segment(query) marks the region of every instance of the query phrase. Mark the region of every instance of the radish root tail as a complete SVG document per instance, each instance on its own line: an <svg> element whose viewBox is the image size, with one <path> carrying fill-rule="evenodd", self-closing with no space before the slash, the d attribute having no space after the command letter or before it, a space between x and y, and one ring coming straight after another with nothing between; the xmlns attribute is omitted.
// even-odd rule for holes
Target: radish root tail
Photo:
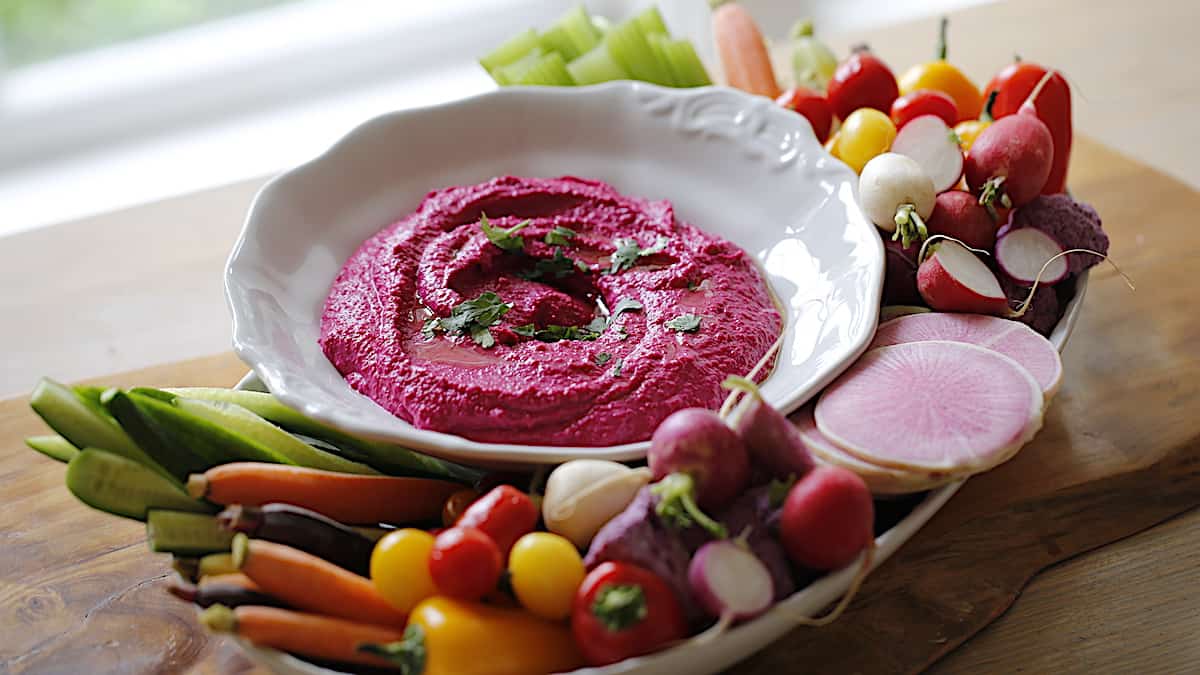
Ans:
<svg viewBox="0 0 1200 675"><path fill-rule="evenodd" d="M748 380L752 382L766 365L770 363L782 345L784 337L784 333L782 331L777 339L755 365L742 379ZM718 413L720 417L727 418L744 391L740 389L734 389L727 397L720 408Z"/></svg>
<svg viewBox="0 0 1200 675"><path fill-rule="evenodd" d="M728 614L723 614L718 621L714 625L685 642L696 644L704 644L718 637L726 631L732 625L732 617Z"/></svg>
<svg viewBox="0 0 1200 675"><path fill-rule="evenodd" d="M877 546L872 538L863 556L862 564L846 592L834 608L824 616L813 618L803 615L792 616L797 626L807 626L818 627L827 625L837 620L847 608L860 589L871 569Z"/></svg>
<svg viewBox="0 0 1200 675"><path fill-rule="evenodd" d="M945 240L954 242L975 253L985 255L991 255L988 251L971 247L964 242L956 238L940 234L937 234L927 237L918 252L917 263L919 265L927 259L927 255L933 255L929 250L930 245L940 240Z"/></svg>
<svg viewBox="0 0 1200 675"><path fill-rule="evenodd" d="M1061 252L1048 259L1043 265L1036 276L1033 284L1025 300L1009 313L1009 317L1014 319L1022 317L1030 307L1036 291L1045 272L1054 261L1071 253L1082 253L1096 256L1109 263L1117 273L1124 281L1131 291L1137 291L1131 278L1114 262L1107 255L1088 249L1070 249Z"/></svg>

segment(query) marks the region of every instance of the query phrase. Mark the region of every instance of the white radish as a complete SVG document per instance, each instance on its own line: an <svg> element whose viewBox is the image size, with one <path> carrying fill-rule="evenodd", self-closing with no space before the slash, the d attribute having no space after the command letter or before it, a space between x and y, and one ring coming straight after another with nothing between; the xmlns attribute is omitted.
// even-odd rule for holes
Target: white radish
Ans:
<svg viewBox="0 0 1200 675"><path fill-rule="evenodd" d="M1001 269L1013 280L1024 286L1031 286L1041 273L1040 283L1044 285L1052 285L1061 281L1067 277L1069 269L1067 257L1057 257L1065 251L1064 247L1044 231L1034 228L1021 228L1007 230L1003 236L997 239L995 247L996 260Z"/></svg>
<svg viewBox="0 0 1200 675"><path fill-rule="evenodd" d="M914 240L924 239L928 232L924 221L932 213L936 197L933 181L912 158L889 152L876 156L865 165L860 175L859 192L860 203L867 217L882 230L895 233L892 239L900 239L906 248Z"/></svg>
<svg viewBox="0 0 1200 675"><path fill-rule="evenodd" d="M753 618L763 613L772 605L774 598L774 584L768 569L749 549L743 542L725 539L706 543L693 556L688 569L689 584L697 601L711 616L719 618L724 625Z"/></svg>
<svg viewBox="0 0 1200 675"><path fill-rule="evenodd" d="M973 344L1004 354L1023 366L1037 381L1047 402L1055 394L1062 380L1063 368L1058 350L1044 337L1025 324L1007 319L981 315L946 313L930 313L904 316L880 325L869 348L883 347L898 344L932 340L941 340Z"/></svg>
<svg viewBox="0 0 1200 675"><path fill-rule="evenodd" d="M934 252L920 263L917 273L918 291L930 308L946 312L964 312L1001 315L1009 312L1008 300L993 272L969 250L961 244L952 240L942 240L928 248Z"/></svg>
<svg viewBox="0 0 1200 675"><path fill-rule="evenodd" d="M818 430L813 415L813 405L807 405L790 416L808 450L818 461L848 469L861 477L874 495L897 495L918 492L934 488L953 480L954 476L936 472L915 472L880 466L862 460L836 446Z"/></svg>
<svg viewBox="0 0 1200 675"><path fill-rule="evenodd" d="M634 469L613 461L590 459L580 459L567 462L554 469L548 477L542 502L542 514L548 530L569 539L578 547L585 548L601 527L627 507L642 487L649 483L652 477L648 468Z"/></svg>
<svg viewBox="0 0 1200 675"><path fill-rule="evenodd" d="M836 445L865 462L910 471L943 472L954 476L983 472L1011 458L1042 427L1043 405L1042 389L1027 370L1011 358L994 351L966 343L943 341L922 341L871 349L824 391L813 412L819 431Z"/></svg>
<svg viewBox="0 0 1200 675"><path fill-rule="evenodd" d="M891 152L912 158L932 181L937 194L955 187L963 174L964 158L957 136L938 115L922 115L911 120L901 128L893 142Z"/></svg>

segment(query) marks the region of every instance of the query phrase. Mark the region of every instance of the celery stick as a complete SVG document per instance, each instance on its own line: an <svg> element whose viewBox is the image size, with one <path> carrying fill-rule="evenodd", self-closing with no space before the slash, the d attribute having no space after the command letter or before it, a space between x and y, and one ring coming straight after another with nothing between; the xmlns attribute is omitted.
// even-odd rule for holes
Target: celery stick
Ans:
<svg viewBox="0 0 1200 675"><path fill-rule="evenodd" d="M573 60L582 54L566 30L560 26L553 26L539 35L541 48L547 53L558 53L567 61Z"/></svg>
<svg viewBox="0 0 1200 675"><path fill-rule="evenodd" d="M605 37L605 41L614 59L624 67L636 79L659 84L670 84L670 78L655 57L655 53L635 19L630 19L613 27Z"/></svg>
<svg viewBox="0 0 1200 675"><path fill-rule="evenodd" d="M524 75L537 65L545 55L541 47L536 47L517 61L499 68L492 73L494 79L503 86L519 84Z"/></svg>
<svg viewBox="0 0 1200 675"><path fill-rule="evenodd" d="M525 85L558 86L575 86L574 82L566 67L566 63L561 54L551 53L545 56L518 80L518 84Z"/></svg>
<svg viewBox="0 0 1200 675"><path fill-rule="evenodd" d="M642 31L642 33L648 37L655 34L669 37L669 33L657 6L651 6L632 19L638 24Z"/></svg>
<svg viewBox="0 0 1200 675"><path fill-rule="evenodd" d="M576 58L592 49L600 42L602 35L593 23L593 20L582 5L578 5L564 14L554 25L564 31L576 48ZM574 60L563 54L567 61Z"/></svg>
<svg viewBox="0 0 1200 675"><path fill-rule="evenodd" d="M587 53L568 64L567 68L574 81L579 85L586 85L615 80L630 79L631 75L612 56L606 44L601 43Z"/></svg>
<svg viewBox="0 0 1200 675"><path fill-rule="evenodd" d="M493 51L479 59L479 63L490 73L499 68L515 62L523 57L529 52L539 46L539 38L535 30L530 28L504 42Z"/></svg>
<svg viewBox="0 0 1200 675"><path fill-rule="evenodd" d="M692 44L687 39L665 40L660 43L665 53L672 72L675 77L676 85L682 87L693 87L710 85L711 81L701 61L695 51Z"/></svg>
<svg viewBox="0 0 1200 675"><path fill-rule="evenodd" d="M666 48L666 44L670 39L660 34L651 34L647 36L648 42L662 71L669 76L667 84L670 86L680 86L680 78L674 74Z"/></svg>

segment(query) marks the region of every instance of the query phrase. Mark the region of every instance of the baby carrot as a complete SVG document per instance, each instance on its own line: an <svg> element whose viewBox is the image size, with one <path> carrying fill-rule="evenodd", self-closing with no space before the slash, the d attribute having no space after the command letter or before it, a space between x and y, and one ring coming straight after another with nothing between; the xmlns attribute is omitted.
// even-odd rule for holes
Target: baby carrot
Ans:
<svg viewBox="0 0 1200 675"><path fill-rule="evenodd" d="M287 465L251 462L239 462L216 466L203 473L189 476L187 487L189 494L223 505L236 504L258 506L272 502L285 503L309 509L339 522L355 524L398 523L438 520L447 497L463 487L457 483L425 478L370 476L333 472Z"/></svg>
<svg viewBox="0 0 1200 675"><path fill-rule="evenodd" d="M220 605L214 605L201 612L201 623L214 632L233 633L259 646L269 647L311 658L399 669L398 664L359 650L361 644L386 644L401 641L403 637L403 628L389 628L281 609L257 606L243 606L233 609Z"/></svg>
<svg viewBox="0 0 1200 675"><path fill-rule="evenodd" d="M259 540L252 540L239 532L233 539L233 563L267 594L280 600L290 606L319 614L379 625L403 627L406 621L407 615L397 610L382 597L369 579L343 569L316 556L287 546Z"/></svg>
<svg viewBox="0 0 1200 675"><path fill-rule="evenodd" d="M774 99L779 96L780 91L764 39L757 25L745 8L735 3L727 3L714 10L712 16L713 34L728 86Z"/></svg>
<svg viewBox="0 0 1200 675"><path fill-rule="evenodd" d="M201 587L212 584L216 584L241 587L247 590L261 592L261 588L245 575L240 572L227 572L223 573L200 577L196 584Z"/></svg>

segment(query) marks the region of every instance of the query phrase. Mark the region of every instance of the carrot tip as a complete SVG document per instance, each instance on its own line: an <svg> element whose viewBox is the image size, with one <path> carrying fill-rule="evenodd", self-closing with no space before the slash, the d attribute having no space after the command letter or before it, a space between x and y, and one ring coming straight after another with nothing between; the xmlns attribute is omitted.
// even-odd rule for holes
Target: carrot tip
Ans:
<svg viewBox="0 0 1200 675"><path fill-rule="evenodd" d="M186 484L186 490L190 497L199 499L205 497L208 491L208 481L204 474L189 474Z"/></svg>
<svg viewBox="0 0 1200 675"><path fill-rule="evenodd" d="M201 612L200 617L200 622L208 629L214 632L225 633L233 633L236 629L236 617L234 611L228 607L218 604L214 604Z"/></svg>
<svg viewBox="0 0 1200 675"><path fill-rule="evenodd" d="M249 553L249 537L243 533L237 533L232 540L232 558L233 566L238 569L242 568Z"/></svg>

